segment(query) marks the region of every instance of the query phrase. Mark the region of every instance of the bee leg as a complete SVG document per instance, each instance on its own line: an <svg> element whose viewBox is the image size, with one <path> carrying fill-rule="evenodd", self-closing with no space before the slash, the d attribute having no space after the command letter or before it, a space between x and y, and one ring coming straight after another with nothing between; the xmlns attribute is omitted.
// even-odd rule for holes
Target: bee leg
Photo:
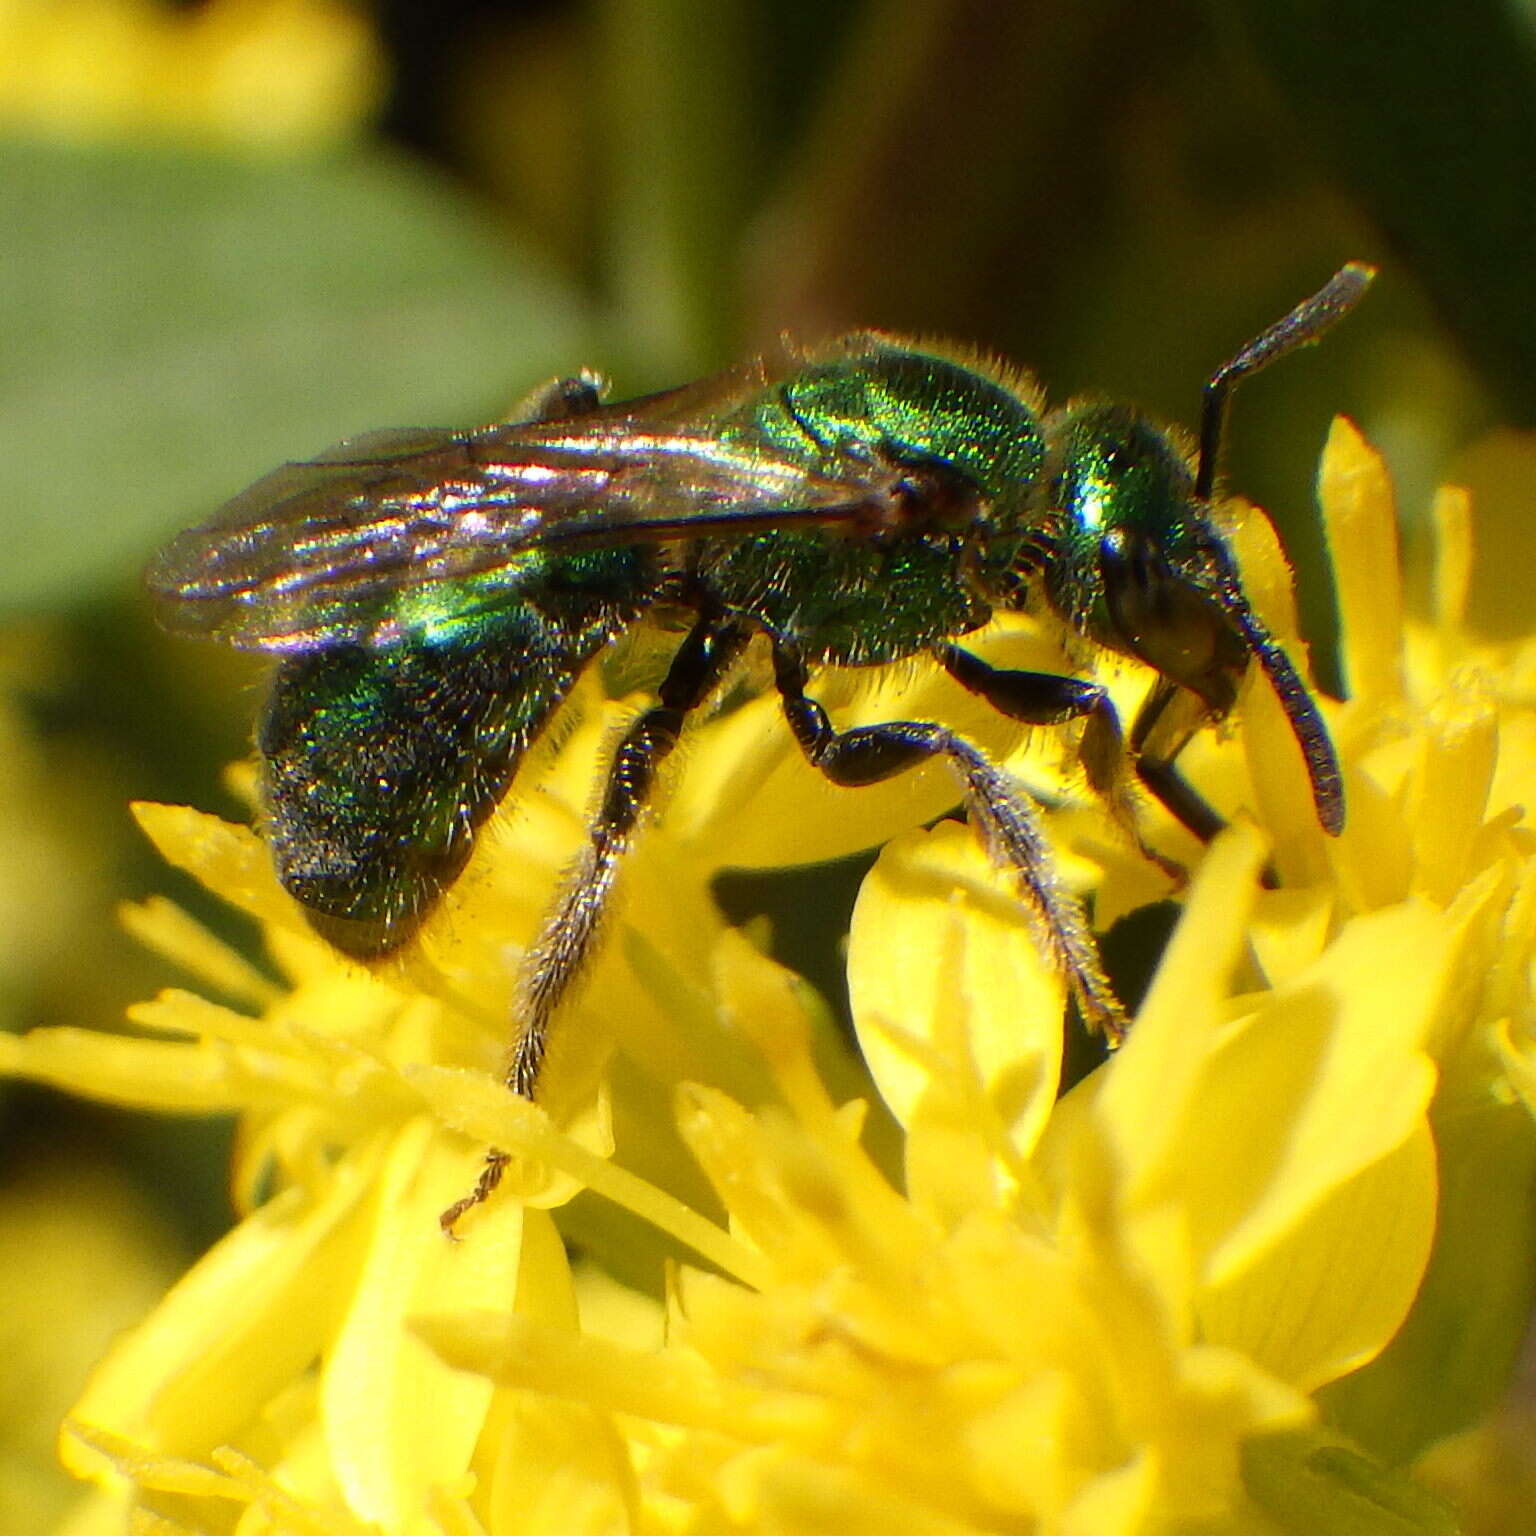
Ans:
<svg viewBox="0 0 1536 1536"><path fill-rule="evenodd" d="M632 723L616 748L587 846L563 878L560 892L525 960L518 990L518 1036L504 1077L508 1087L524 1098L534 1099L553 1018L598 940L619 864L647 804L661 762L677 744L687 713L703 702L745 643L747 634L737 626L708 615L697 622L674 655L656 704ZM503 1150L491 1148L474 1191L441 1213L440 1224L451 1237L456 1222L470 1209L488 1199L501 1180L510 1157Z"/></svg>
<svg viewBox="0 0 1536 1536"><path fill-rule="evenodd" d="M1204 710L1194 711L1192 697L1167 678L1160 678L1145 699L1132 725L1129 751L1138 777L1147 789L1181 824L1203 843L1209 843L1226 825L1221 817L1175 767L1175 759L1204 722Z"/></svg>
<svg viewBox="0 0 1536 1536"><path fill-rule="evenodd" d="M1129 754L1137 775L1145 788L1202 844L1207 844L1225 828L1226 821L1182 775L1175 762L1178 755L1210 718L1209 706L1167 678L1159 678L1138 712L1130 733ZM1267 889L1277 888L1279 878L1272 866L1267 864L1260 878Z"/></svg>
<svg viewBox="0 0 1536 1536"><path fill-rule="evenodd" d="M1078 901L1060 887L1054 872L1051 851L1037 815L1021 787L972 744L935 722L897 721L836 731L819 703L805 694L808 670L797 649L778 640L773 651L775 680L791 730L807 759L835 784L853 787L875 783L938 756L946 757L964 784L967 812L995 860L1017 873L1027 902L1037 919L1041 946L1066 975L1086 1023L1102 1030L1111 1043L1119 1043L1129 1022L1102 968L1099 953Z"/></svg>
<svg viewBox="0 0 1536 1536"><path fill-rule="evenodd" d="M578 416L597 409L602 403L608 389L608 380L595 370L583 368L576 376L552 378L532 390L514 406L507 420L518 423L552 421Z"/></svg>
<svg viewBox="0 0 1536 1536"><path fill-rule="evenodd" d="M1059 674L996 668L958 646L944 645L935 650L938 660L955 680L1009 718L1035 726L1057 725L1087 717L1077 752L1091 790L1103 800L1114 820L1141 854L1181 886L1188 877L1184 868L1148 845L1141 835L1127 772L1128 756L1119 716L1105 689L1095 683Z"/></svg>

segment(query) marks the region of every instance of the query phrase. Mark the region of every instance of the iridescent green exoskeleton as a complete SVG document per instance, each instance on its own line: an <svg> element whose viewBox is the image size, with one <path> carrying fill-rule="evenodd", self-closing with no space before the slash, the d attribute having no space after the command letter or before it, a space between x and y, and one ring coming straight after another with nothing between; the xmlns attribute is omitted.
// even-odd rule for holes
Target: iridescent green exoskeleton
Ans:
<svg viewBox="0 0 1536 1536"><path fill-rule="evenodd" d="M970 816L998 860L1012 870L1085 1021L1118 1040L1126 1023L1077 902L1058 886L1035 809L1011 778L941 722L904 720L838 732L808 690L819 664L878 666L925 653L1005 715L1034 725L1080 721L1085 776L1134 834L1128 769L1202 839L1221 823L1174 765L1188 739L1230 710L1250 663L1268 675L1301 744L1321 825L1336 834L1345 816L1338 762L1305 684L1252 610L1210 515L1227 397L1237 380L1318 336L1359 300L1373 273L1353 263L1219 370L1208 383L1198 457L1133 408L1084 402L1049 411L1028 379L997 364L870 332L736 367L705 381L636 401L606 405L591 374L541 390L518 422L473 431L399 430L359 438L267 476L161 554L148 578L167 626L280 657L258 729L266 828L281 879L321 934L350 956L375 960L403 946L464 865L476 832L509 788L520 759L592 656L644 615L681 616L683 635L650 707L618 743L584 855L556 901L524 968L508 1085L533 1096L553 1016L595 942L620 858L644 809L659 763L750 639L765 637L788 725L808 759L838 785L870 784L937 756L955 768ZM956 643L1003 608L1047 611L1087 641L1150 663L1158 678L1126 737L1102 688L1072 676L995 669ZM447 1225L495 1185L505 1158L493 1151L477 1193L445 1215Z"/></svg>

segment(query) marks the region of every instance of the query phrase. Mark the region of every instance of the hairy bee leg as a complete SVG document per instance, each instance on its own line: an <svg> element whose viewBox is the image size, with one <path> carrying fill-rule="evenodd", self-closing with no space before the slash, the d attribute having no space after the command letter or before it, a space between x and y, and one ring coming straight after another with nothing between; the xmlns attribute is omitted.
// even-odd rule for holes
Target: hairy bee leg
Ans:
<svg viewBox="0 0 1536 1536"><path fill-rule="evenodd" d="M1147 844L1137 823L1136 809L1127 772L1128 754L1119 716L1106 690L1096 684L1066 675L997 668L957 646L947 644L936 649L937 658L955 680L1009 718L1031 725L1056 725L1087 717L1077 752L1091 790L1103 800L1117 825L1143 856L1180 885L1188 878L1185 869Z"/></svg>
<svg viewBox="0 0 1536 1536"><path fill-rule="evenodd" d="M614 753L587 847L563 879L561 890L526 958L518 990L518 1034L505 1075L506 1085L523 1098L534 1099L554 1017L595 945L609 903L618 866L650 798L659 765L678 743L687 713L703 702L747 640L746 631L710 616L698 621L674 656L655 704L630 725ZM476 1188L441 1214L440 1223L448 1235L465 1212L489 1198L502 1178L510 1157L498 1147L489 1149Z"/></svg>
<svg viewBox="0 0 1536 1536"><path fill-rule="evenodd" d="M1116 746L1122 744L1118 717L1104 689L1096 684L1061 674L997 668L957 645L942 645L935 650L938 660L955 680L1009 718L1033 725L1060 725L1085 716L1106 716L1106 728Z"/></svg>
<svg viewBox="0 0 1536 1536"><path fill-rule="evenodd" d="M964 782L967 810L993 857L1016 873L1038 921L1040 939L1051 960L1066 974L1085 1020L1115 1044L1124 1036L1129 1021L1103 970L1099 953L1078 901L1059 887L1053 868L1052 854L1035 812L1019 786L973 745L936 722L899 721L835 731L822 706L804 693L809 676L803 659L791 646L776 641L773 652L775 680L790 728L807 759L834 783L852 787L876 783L939 755L946 757Z"/></svg>

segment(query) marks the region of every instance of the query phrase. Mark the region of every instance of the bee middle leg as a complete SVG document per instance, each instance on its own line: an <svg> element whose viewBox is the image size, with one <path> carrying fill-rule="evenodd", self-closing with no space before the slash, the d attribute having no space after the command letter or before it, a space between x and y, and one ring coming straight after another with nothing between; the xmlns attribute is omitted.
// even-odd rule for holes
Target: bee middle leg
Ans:
<svg viewBox="0 0 1536 1536"><path fill-rule="evenodd" d="M1019 785L972 744L940 724L904 720L835 731L823 707L805 693L809 670L795 647L776 639L773 650L775 681L789 725L806 758L834 783L852 787L875 783L938 756L946 757L963 782L968 813L994 858L1015 872L1037 921L1042 946L1067 977L1086 1023L1102 1030L1111 1043L1120 1041L1129 1021L1103 969L1099 953L1079 903L1056 880L1051 851L1035 810Z"/></svg>
<svg viewBox="0 0 1536 1536"><path fill-rule="evenodd" d="M959 683L1007 717L1029 725L1050 726L1085 719L1077 752L1090 788L1103 801L1118 826L1145 858L1181 885L1188 876L1182 866L1153 849L1141 835L1127 770L1131 760L1116 708L1103 686L1066 675L994 667L961 647L944 644L935 653L942 666Z"/></svg>
<svg viewBox="0 0 1536 1536"><path fill-rule="evenodd" d="M674 655L656 703L629 725L614 754L587 845L563 879L560 892L525 960L517 997L518 1036L505 1073L506 1085L523 1098L534 1099L554 1017L597 943L612 893L618 867L651 796L658 769L679 740L687 714L705 700L745 644L748 634L735 624L708 615L697 622ZM465 1212L489 1198L503 1176L510 1156L492 1147L473 1191L443 1212L439 1221L448 1235Z"/></svg>

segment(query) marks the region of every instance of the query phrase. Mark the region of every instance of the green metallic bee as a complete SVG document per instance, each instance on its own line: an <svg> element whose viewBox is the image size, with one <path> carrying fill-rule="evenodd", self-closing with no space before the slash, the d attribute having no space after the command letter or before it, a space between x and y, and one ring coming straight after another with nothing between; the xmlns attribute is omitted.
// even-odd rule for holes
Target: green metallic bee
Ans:
<svg viewBox="0 0 1536 1536"><path fill-rule="evenodd" d="M373 961L402 947L463 868L476 833L509 788L519 761L593 655L644 616L684 630L657 695L617 744L587 847L528 954L507 1081L518 1094L534 1095L553 1017L596 941L615 877L664 757L751 639L765 636L785 717L804 755L836 785L867 785L939 756L956 770L970 816L999 862L1012 870L1085 1021L1117 1040L1127 1026L1078 903L1058 886L1035 810L1014 781L943 723L906 720L837 731L807 689L817 665L883 665L924 653L1007 717L1038 726L1083 720L1080 753L1087 780L1133 832L1131 774L1203 840L1221 823L1174 765L1195 732L1229 713L1250 662L1264 669L1302 749L1321 826L1339 832L1345 805L1336 755L1304 683L1252 610L1210 514L1229 391L1240 379L1320 335L1359 301L1374 273L1353 263L1222 367L1207 384L1197 457L1131 407L1080 402L1047 412L1035 386L1012 370L873 332L747 364L674 391L607 405L592 374L547 386L515 422L467 432L413 429L371 434L273 472L165 550L147 578L166 627L279 656L258 730L266 829L281 880L319 933L349 956ZM1074 677L994 668L956 643L1002 609L1047 610L1079 637L1150 664L1159 676L1126 736L1102 687ZM494 1187L506 1158L493 1151L477 1192L445 1215L446 1226Z"/></svg>

